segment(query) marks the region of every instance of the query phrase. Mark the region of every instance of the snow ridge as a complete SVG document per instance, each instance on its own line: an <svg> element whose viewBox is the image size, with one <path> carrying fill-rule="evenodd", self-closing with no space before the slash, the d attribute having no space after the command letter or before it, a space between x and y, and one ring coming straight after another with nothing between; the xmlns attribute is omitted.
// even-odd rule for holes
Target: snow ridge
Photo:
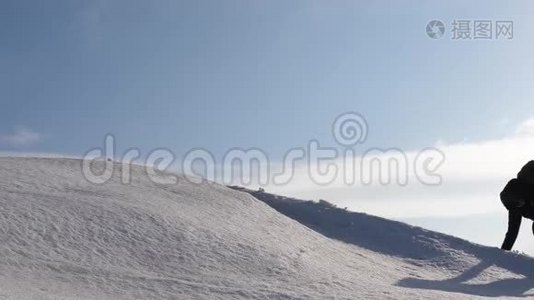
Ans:
<svg viewBox="0 0 534 300"><path fill-rule="evenodd" d="M122 185L118 172L109 183L101 185L89 184L82 176L80 160L56 158L0 158L0 299L415 299L449 299L528 295L534 275L531 258L469 243L463 240L396 222L333 208L317 210L316 204L265 194L252 194L211 183L193 184L181 177L177 185L159 186L149 181L142 167L132 165L132 185Z"/></svg>

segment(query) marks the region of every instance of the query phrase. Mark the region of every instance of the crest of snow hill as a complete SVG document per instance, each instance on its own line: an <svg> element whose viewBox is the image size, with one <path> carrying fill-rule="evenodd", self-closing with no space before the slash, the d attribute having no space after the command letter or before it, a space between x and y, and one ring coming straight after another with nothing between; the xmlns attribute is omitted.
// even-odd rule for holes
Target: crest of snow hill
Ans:
<svg viewBox="0 0 534 300"><path fill-rule="evenodd" d="M230 188L215 184L193 184L184 179L172 186L158 186L146 178L143 168L132 166L132 184L123 185L118 175L103 185L90 184L82 177L80 160L52 158L0 158L0 299L380 299L450 299L507 296L520 297L531 295L530 289L534 287L534 260L528 257L470 243L464 240L385 219L341 209L326 202L303 201L235 187Z"/></svg>

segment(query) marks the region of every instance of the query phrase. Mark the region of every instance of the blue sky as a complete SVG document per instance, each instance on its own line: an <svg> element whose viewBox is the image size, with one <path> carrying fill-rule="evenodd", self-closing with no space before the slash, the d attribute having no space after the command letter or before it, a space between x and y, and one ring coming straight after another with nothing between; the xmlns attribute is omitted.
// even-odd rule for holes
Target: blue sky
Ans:
<svg viewBox="0 0 534 300"><path fill-rule="evenodd" d="M473 158L461 145L483 149L485 140L502 146L501 140L515 139L518 128L533 116L534 44L533 3L528 1L439 1L60 1L18 1L2 0L0 6L0 151L79 155L102 144L106 133L116 135L119 152L135 146L145 153L157 147L166 147L181 157L191 148L204 147L219 157L232 147L260 147L276 161L290 148L305 145L312 137L325 145L336 146L330 131L335 116L347 111L355 111L364 115L370 126L366 147L397 147L411 152L440 142L454 152L460 163ZM513 20L515 37L511 40L451 40L451 24L454 19L483 20ZM433 19L443 20L447 32L442 39L432 40L425 33L426 24ZM521 154L495 151L491 161L513 158L528 159L530 149L522 149ZM514 175L511 170L518 167L519 161L489 180L497 190L502 179ZM298 196L318 198L316 188L305 191L281 190ZM343 202L348 197L322 190L335 201ZM429 193L416 190L406 194L415 197ZM392 216L388 211L370 210L374 213ZM450 167L452 177L463 169ZM452 184L454 190L466 185ZM472 165L483 170L488 166Z"/></svg>
<svg viewBox="0 0 534 300"><path fill-rule="evenodd" d="M179 153L200 145L217 153L232 147L261 147L274 156L313 137L331 144L330 124L335 116L346 111L357 111L365 115L372 127L368 142L374 146L421 147L442 139L448 141L491 138L505 134L509 130L501 120L511 120L511 126L529 116L533 61L532 24L527 2L516 5L485 2L434 4L404 1L383 2L345 1L324 2L304 1L160 1L155 5L145 1L51 1L44 3L32 1L2 1L0 27L1 98L0 127L4 135L23 127L43 135L42 142L31 146L33 151L78 154L102 143L105 133L115 133L119 146L146 149L163 146ZM511 41L452 41L448 36L440 40L429 39L423 31L429 19L441 19L447 24L459 18L515 21L515 38Z"/></svg>

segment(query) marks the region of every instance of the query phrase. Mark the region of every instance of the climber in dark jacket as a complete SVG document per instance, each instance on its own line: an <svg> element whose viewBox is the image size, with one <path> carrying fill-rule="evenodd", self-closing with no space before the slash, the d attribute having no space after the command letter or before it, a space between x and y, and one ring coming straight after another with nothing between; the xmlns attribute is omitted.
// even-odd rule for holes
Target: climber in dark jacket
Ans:
<svg viewBox="0 0 534 300"><path fill-rule="evenodd" d="M523 217L534 220L534 161L529 161L521 170L518 174L517 177L509 181L501 193L500 196L502 202L509 212L508 221L508 229L503 243L500 249L511 250L516 239L520 228L521 222ZM534 222L532 228L534 235Z"/></svg>

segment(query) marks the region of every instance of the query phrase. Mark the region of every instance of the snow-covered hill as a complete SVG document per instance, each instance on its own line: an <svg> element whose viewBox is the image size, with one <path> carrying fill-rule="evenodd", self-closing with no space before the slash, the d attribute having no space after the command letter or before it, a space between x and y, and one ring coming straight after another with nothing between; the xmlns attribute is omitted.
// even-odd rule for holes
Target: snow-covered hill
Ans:
<svg viewBox="0 0 534 300"><path fill-rule="evenodd" d="M303 201L296 201L263 193L255 194L263 202L246 193L215 184L193 184L181 178L175 186L159 186L148 180L142 167L133 167L133 184L122 185L117 171L111 182L101 185L90 184L82 177L80 160L71 159L19 158L0 158L0 299L304 299L448 299L529 295L534 287L534 260L527 257L473 244L456 238L387 220Z"/></svg>

